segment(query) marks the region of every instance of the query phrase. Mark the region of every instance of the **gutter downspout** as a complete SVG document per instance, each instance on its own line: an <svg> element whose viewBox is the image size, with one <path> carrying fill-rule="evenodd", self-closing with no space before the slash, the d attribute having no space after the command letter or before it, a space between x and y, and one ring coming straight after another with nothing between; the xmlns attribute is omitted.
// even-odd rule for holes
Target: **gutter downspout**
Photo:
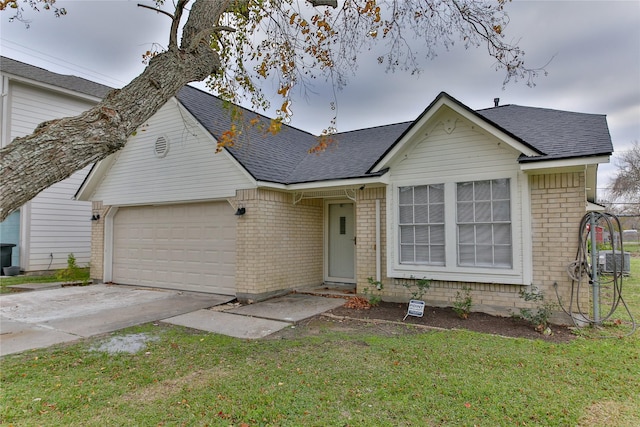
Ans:
<svg viewBox="0 0 640 427"><path fill-rule="evenodd" d="M380 233L380 199L375 199L375 236L376 274L376 281L379 282L381 281L381 255L380 242L381 238Z"/></svg>

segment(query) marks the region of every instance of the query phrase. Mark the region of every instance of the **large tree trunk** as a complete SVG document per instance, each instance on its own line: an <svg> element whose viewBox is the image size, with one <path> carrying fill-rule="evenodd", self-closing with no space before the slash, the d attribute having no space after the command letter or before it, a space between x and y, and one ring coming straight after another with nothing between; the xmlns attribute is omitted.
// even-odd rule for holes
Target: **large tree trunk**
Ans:
<svg viewBox="0 0 640 427"><path fill-rule="evenodd" d="M197 0L192 6L179 48L176 44L170 44L169 49L153 58L143 73L122 89L112 91L95 107L77 116L45 122L39 125L31 135L17 138L0 151L0 221L48 187L70 176L75 172L123 148L129 136L141 125L154 114L187 83L202 80L216 71L220 65L219 57L208 45L209 36L226 8L228 1ZM186 2L179 3L179 7L184 7Z"/></svg>

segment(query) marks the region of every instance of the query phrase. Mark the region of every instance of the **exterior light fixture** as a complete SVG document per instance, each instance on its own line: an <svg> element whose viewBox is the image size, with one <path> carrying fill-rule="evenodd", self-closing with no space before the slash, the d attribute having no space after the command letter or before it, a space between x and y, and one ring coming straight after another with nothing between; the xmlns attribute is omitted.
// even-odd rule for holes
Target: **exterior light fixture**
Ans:
<svg viewBox="0 0 640 427"><path fill-rule="evenodd" d="M241 216L245 214L246 213L246 209L243 207L238 207L237 211L235 213L236 216Z"/></svg>

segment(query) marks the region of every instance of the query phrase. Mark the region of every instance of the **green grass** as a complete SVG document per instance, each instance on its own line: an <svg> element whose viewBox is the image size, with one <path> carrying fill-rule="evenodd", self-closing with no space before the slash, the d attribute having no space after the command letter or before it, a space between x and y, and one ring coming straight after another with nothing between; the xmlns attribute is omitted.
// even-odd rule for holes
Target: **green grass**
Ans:
<svg viewBox="0 0 640 427"><path fill-rule="evenodd" d="M18 276L4 277L0 278L0 293L8 293L12 291L7 287L14 285L18 285L28 283L49 283L61 281L54 275L38 276Z"/></svg>
<svg viewBox="0 0 640 427"><path fill-rule="evenodd" d="M504 338L464 331L419 332L391 337L381 336L375 326L356 332L339 332L328 329L307 338L246 341L177 327L146 325L121 331L116 336L143 332L158 340L148 342L146 349L134 354L108 354L94 349L111 335L74 344L7 356L2 359L0 425L29 425L102 426L106 425L321 426L568 426L640 426L640 333L618 339L598 339L584 335L567 344ZM623 291L636 319L640 313L640 258L635 258Z"/></svg>
<svg viewBox="0 0 640 427"><path fill-rule="evenodd" d="M0 294L13 292L9 287L9 286L25 284L35 284L42 283L42 284L58 282L64 281L54 273L49 275L23 275L0 278ZM89 280L89 268L80 268L76 278L78 281Z"/></svg>

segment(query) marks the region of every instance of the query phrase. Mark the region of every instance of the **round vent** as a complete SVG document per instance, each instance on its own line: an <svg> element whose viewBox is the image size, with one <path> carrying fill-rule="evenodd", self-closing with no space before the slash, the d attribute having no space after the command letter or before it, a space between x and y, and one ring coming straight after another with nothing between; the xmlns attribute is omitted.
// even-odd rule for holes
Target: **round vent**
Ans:
<svg viewBox="0 0 640 427"><path fill-rule="evenodd" d="M167 154L169 150L169 141L168 137L164 136L161 136L156 139L154 148L156 157L161 158L165 157Z"/></svg>

